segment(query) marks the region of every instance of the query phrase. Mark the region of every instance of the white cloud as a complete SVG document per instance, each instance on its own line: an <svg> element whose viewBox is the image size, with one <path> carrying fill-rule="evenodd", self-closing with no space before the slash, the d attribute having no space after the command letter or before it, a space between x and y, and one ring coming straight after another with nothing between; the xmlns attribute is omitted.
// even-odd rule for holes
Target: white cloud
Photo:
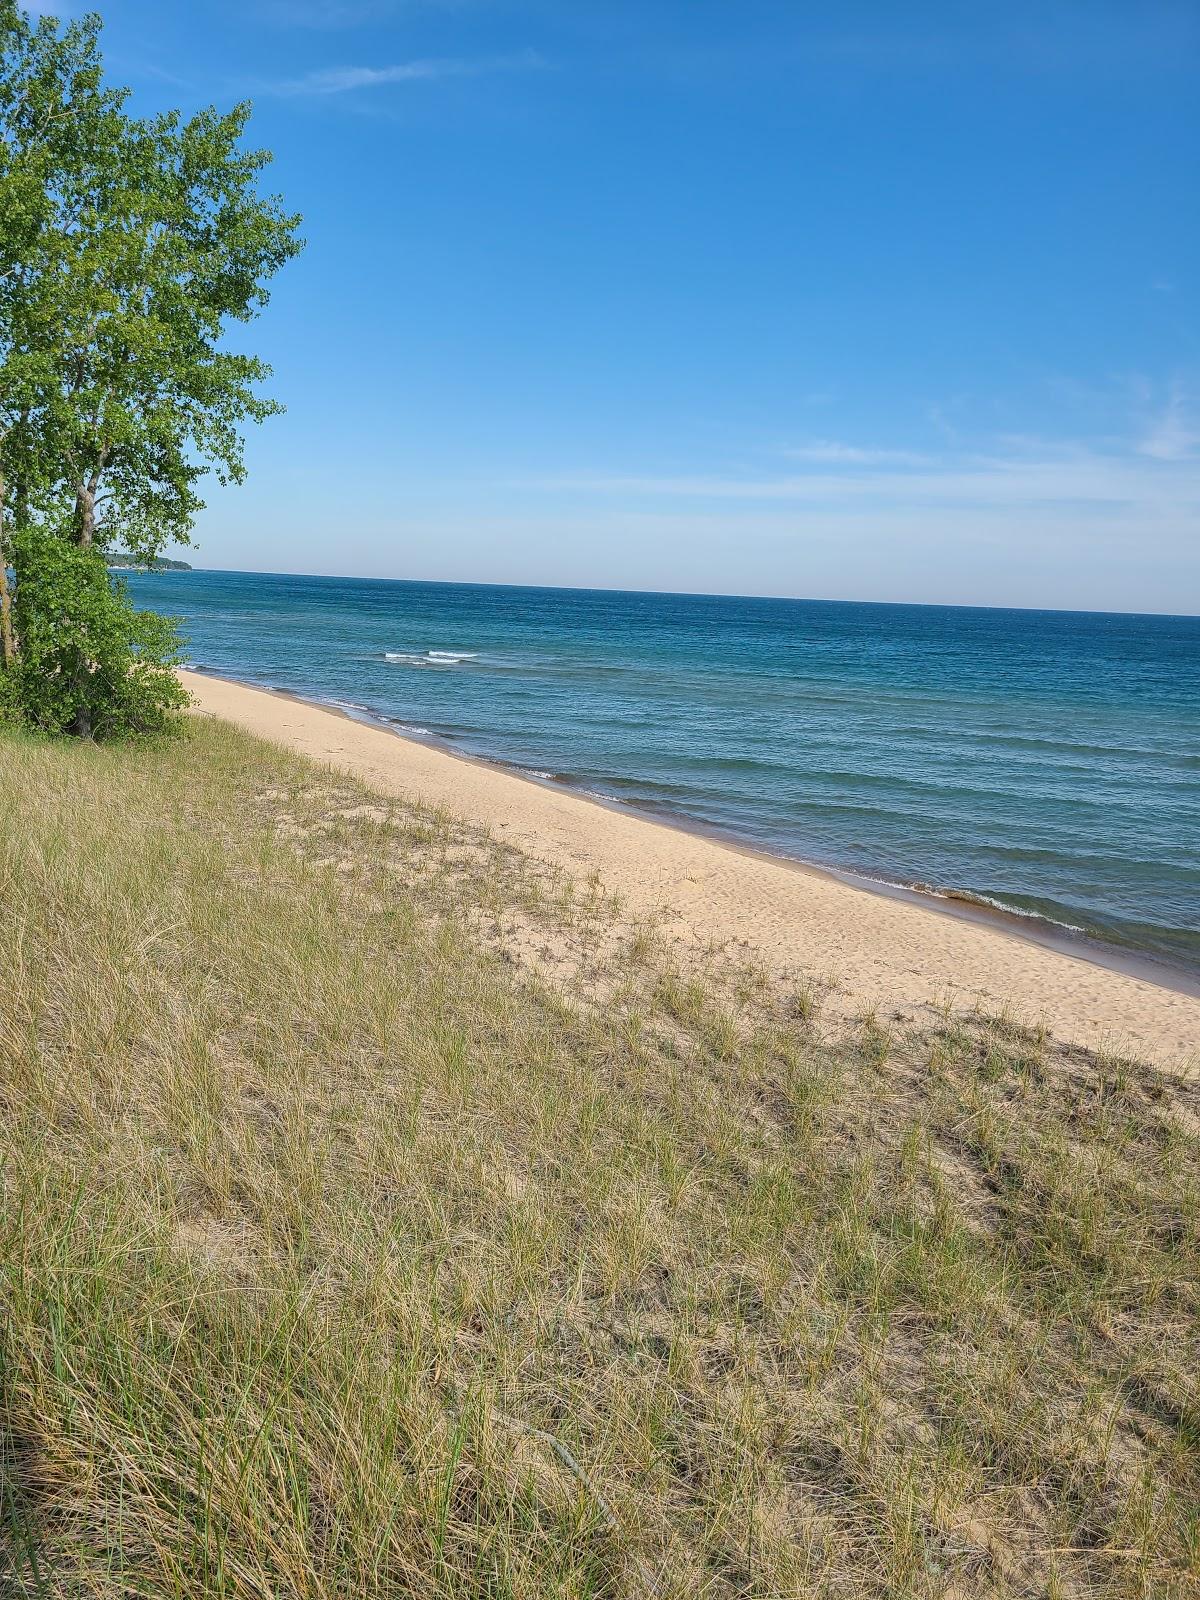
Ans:
<svg viewBox="0 0 1200 1600"><path fill-rule="evenodd" d="M1006 513L1054 508L1084 510L1093 516L1134 512L1194 518L1200 510L1200 470L1177 445L1180 435L1164 435L1155 448L1105 452L1078 445L1036 447L1036 441L1022 440L1019 453L949 456L897 471L895 462L869 472L856 471L858 458L817 459L835 466L842 460L850 471L821 470L774 476L698 475L585 475L541 480L534 486L546 490L656 499L671 498L721 502L777 502L836 511L876 507L879 511L912 510L937 506ZM885 453L870 452L872 461Z"/></svg>
<svg viewBox="0 0 1200 1600"><path fill-rule="evenodd" d="M819 440L803 446L789 448L785 454L791 458L808 462L850 466L919 465L928 463L928 457L904 450L865 448L835 441Z"/></svg>
<svg viewBox="0 0 1200 1600"><path fill-rule="evenodd" d="M822 465L777 475L704 472L674 475L597 474L555 477L506 487L553 493L544 503L559 545L572 545L564 531L603 527L606 558L615 561L624 541L623 565L601 581L632 587L679 588L679 573L688 572L690 586L725 593L780 593L953 603L1200 613L1200 459L1146 456L1133 442L1079 444L1022 439L993 446L990 453L949 451L916 468ZM595 572L558 573L538 582L596 582ZM522 496L524 518L540 515L527 493Z"/></svg>
<svg viewBox="0 0 1200 1600"><path fill-rule="evenodd" d="M1138 446L1141 454L1162 461L1181 461L1190 459L1200 453L1200 421L1190 411L1182 388L1176 384L1165 407L1150 423Z"/></svg>
<svg viewBox="0 0 1200 1600"><path fill-rule="evenodd" d="M278 82L267 86L269 92L286 96L327 96L383 86L458 77L468 77L507 71L536 70L547 65L534 51L525 51L514 55L482 59L442 58L421 59L379 67L351 66L314 71L300 78Z"/></svg>

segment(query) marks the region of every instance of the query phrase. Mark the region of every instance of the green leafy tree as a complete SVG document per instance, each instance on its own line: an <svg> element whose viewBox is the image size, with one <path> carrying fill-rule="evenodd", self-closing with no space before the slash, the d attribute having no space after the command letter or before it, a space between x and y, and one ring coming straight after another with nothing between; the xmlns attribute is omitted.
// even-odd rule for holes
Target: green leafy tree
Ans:
<svg viewBox="0 0 1200 1600"><path fill-rule="evenodd" d="M76 538L85 545L119 526L124 547L149 561L170 539L183 544L200 504L196 484L209 469L222 481L240 481L243 475L241 426L282 409L256 391L270 369L259 359L224 349L221 338L229 321L248 321L266 301L266 282L297 249L297 220L257 193L256 180L269 157L240 145L250 108L242 104L223 116L209 109L183 124L175 113L147 122L127 122L94 161L84 159L73 179L69 210L80 222L59 231L54 242L58 258L50 333L59 358L54 384L45 396L47 429L59 444L63 486L73 499Z"/></svg>
<svg viewBox="0 0 1200 1600"><path fill-rule="evenodd" d="M244 476L242 428L282 409L258 390L270 370L260 359L225 347L229 325L250 320L266 304L268 279L299 249L298 220L257 187L270 155L242 145L250 107L135 120L126 113L126 92L104 87L95 16L61 28L48 19L32 24L11 0L0 0L0 565L13 565L17 603L2 586L4 666L11 670L26 647L25 628L42 626L51 616L35 592L20 600L57 538L84 550L116 544L149 565L169 542L188 543L205 473L236 483ZM40 587L65 617L103 618L107 666L90 681L71 668L55 692L79 685L79 716L64 724L83 734L99 729L91 689L116 683L115 631L128 630L128 673L147 693L163 679L144 670L155 632L122 599L107 611L90 586L99 581L96 563L76 563ZM73 606L65 590L73 582L80 592ZM79 634L84 661L89 633Z"/></svg>
<svg viewBox="0 0 1200 1600"><path fill-rule="evenodd" d="M110 580L100 548L80 544L33 525L14 535L16 557L23 575L16 592L14 612L21 643L20 653L1 680L6 698L26 725L48 734L80 734L97 738L140 736L161 732L189 699L174 671L180 660L179 639L171 619L132 607L123 584Z"/></svg>
<svg viewBox="0 0 1200 1600"><path fill-rule="evenodd" d="M13 521L26 522L39 477L48 467L45 397L52 389L58 352L47 321L51 296L46 293L56 269L55 232L73 226L62 180L78 163L74 152L83 133L96 151L117 140L126 92L104 86L98 43L98 19L89 17L60 30L46 18L34 26L11 0L0 0L0 646L0 665L10 665L16 652L7 569L13 559L9 530Z"/></svg>

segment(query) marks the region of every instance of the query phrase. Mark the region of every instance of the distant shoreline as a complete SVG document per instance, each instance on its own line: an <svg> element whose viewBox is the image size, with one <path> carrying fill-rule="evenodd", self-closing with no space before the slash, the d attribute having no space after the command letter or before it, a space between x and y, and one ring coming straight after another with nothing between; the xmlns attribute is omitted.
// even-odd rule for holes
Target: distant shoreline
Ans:
<svg viewBox="0 0 1200 1600"><path fill-rule="evenodd" d="M110 553L106 558L106 565L109 571L128 572L151 575L170 572L191 573L196 570L188 563L173 559L160 557L150 564L135 561L128 552L119 551Z"/></svg>
<svg viewBox="0 0 1200 1600"><path fill-rule="evenodd" d="M253 685L203 670L184 673L202 711L221 716L383 787L458 812L574 872L595 871L625 899L668 907L685 938L702 939L706 928L779 962L822 974L835 971L850 1014L875 1005L918 1011L948 992L1044 1020L1058 1036L1160 1058L1165 1050L1177 1062L1200 1060L1200 979L1148 957L1064 935L1001 911L771 853L678 818L652 815L408 733L380 721L286 691Z"/></svg>

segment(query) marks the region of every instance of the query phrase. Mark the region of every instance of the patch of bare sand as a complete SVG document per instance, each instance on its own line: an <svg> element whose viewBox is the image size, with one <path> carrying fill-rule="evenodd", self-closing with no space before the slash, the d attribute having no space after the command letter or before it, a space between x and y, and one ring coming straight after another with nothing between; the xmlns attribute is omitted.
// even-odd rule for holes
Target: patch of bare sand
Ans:
<svg viewBox="0 0 1200 1600"><path fill-rule="evenodd" d="M873 1007L886 1016L918 1017L932 1006L1006 1010L1023 1022L1042 1025L1060 1039L1188 1070L1200 1065L1200 999L1033 943L1002 928L945 914L931 906L878 895L817 871L740 849L544 786L492 766L448 753L299 701L205 675L184 674L199 709L348 773L382 792L443 809L489 829L496 837L586 882L596 874L632 918L656 922L664 934L694 948L724 947L787 977L809 975L830 986L823 1013L853 1018Z"/></svg>

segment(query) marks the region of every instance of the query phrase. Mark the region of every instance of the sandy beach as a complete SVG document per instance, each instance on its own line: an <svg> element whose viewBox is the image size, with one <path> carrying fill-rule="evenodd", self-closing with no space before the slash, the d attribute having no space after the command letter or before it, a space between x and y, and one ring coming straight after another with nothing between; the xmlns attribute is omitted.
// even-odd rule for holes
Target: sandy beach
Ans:
<svg viewBox="0 0 1200 1600"><path fill-rule="evenodd" d="M831 986L826 1010L849 1020L873 1006L884 1016L919 1016L933 1004L1008 1010L1023 1021L1042 1023L1063 1040L1134 1055L1190 1072L1200 1063L1200 998L1037 944L1002 927L949 915L930 905L877 894L811 868L765 856L534 782L495 766L458 756L298 700L201 674L186 673L198 712L216 715L348 773L384 793L422 801L488 827L499 837L585 880L595 873L635 917L658 918L664 934L695 945L728 944L754 955L776 972L810 975Z"/></svg>

